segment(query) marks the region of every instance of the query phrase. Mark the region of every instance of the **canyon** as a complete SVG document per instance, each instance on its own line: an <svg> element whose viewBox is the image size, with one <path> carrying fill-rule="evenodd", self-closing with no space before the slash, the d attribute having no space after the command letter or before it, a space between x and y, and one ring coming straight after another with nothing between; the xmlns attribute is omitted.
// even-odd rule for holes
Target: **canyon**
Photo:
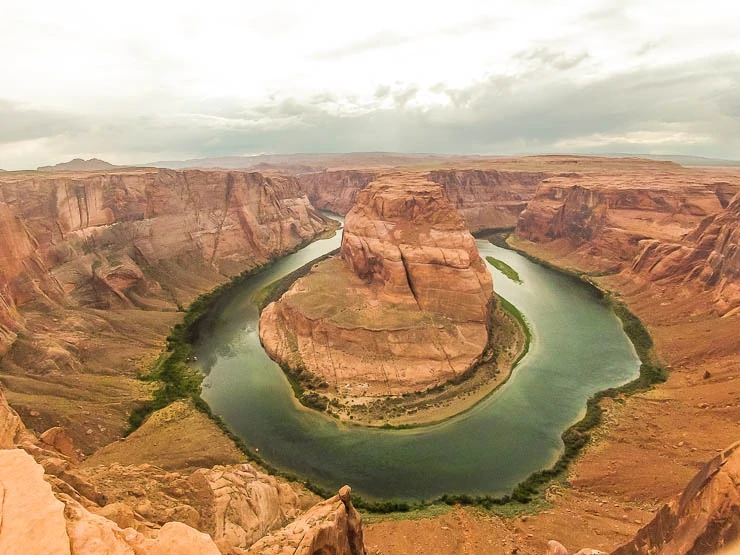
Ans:
<svg viewBox="0 0 740 555"><path fill-rule="evenodd" d="M464 375L483 358L489 342L488 328L493 299L492 280L463 221L445 197L440 187L421 178L390 176L373 182L358 193L356 202L346 217L340 254L314 266L306 276L301 278L276 302L265 307L260 320L260 337L269 355L298 375L305 373L327 385L326 391L334 399L344 399L396 395L428 389Z"/></svg>
<svg viewBox="0 0 740 555"><path fill-rule="evenodd" d="M150 394L136 375L158 356L162 339L182 316L180 311L198 296L244 271L254 270L336 226L312 208L295 179L244 172L150 170L68 173L4 173L0 187L0 340L2 380L10 401L29 425L39 433L52 426L63 424L85 455L122 435L129 412Z"/></svg>
<svg viewBox="0 0 740 555"><path fill-rule="evenodd" d="M731 168L686 168L668 162L545 156L532 158L450 161L448 167L393 170L363 166L290 177L224 170L119 170L73 173L3 172L0 180L0 302L1 380L10 405L0 401L0 476L5 501L0 541L18 542L26 523L14 484L24 481L49 539L77 553L100 552L100 545L114 545L122 553L157 553L192 548L204 553L315 552L336 547L336 553L370 553L545 553L552 538L573 551L586 546L622 553L687 552L695 545L673 539L693 534L695 544L716 550L733 537L732 525L711 536L712 523L735 522L737 492L736 448L724 449L740 437L740 407L735 383L740 360L738 341L738 219L740 172ZM214 422L184 399L154 414L138 429L123 439L128 413L151 395L151 386L135 377L157 359L163 340L191 300L242 272L255 268L334 228L316 209L346 214L363 193L399 170L409 182L436 183L470 230L517 226L508 243L530 255L578 273L616 295L649 327L659 359L671 370L666 384L630 396L602 400L603 423L563 480L548 487L540 510L505 516L458 507L408 520L374 518L360 528L345 491L311 509L320 500L299 484L270 476L241 452ZM367 252L348 242L344 265L376 271ZM686 488L680 500L664 503Z"/></svg>

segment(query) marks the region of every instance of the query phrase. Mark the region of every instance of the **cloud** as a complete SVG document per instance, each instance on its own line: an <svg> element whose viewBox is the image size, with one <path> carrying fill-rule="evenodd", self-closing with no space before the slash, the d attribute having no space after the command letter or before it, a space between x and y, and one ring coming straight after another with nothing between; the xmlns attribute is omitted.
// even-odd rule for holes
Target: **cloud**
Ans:
<svg viewBox="0 0 740 555"><path fill-rule="evenodd" d="M585 51L576 54L569 55L564 52L552 50L551 48L544 46L537 46L537 47L517 53L514 58L529 66L531 70L552 70L565 71L576 67L591 56Z"/></svg>
<svg viewBox="0 0 740 555"><path fill-rule="evenodd" d="M10 101L0 99L0 143L19 142L33 140L64 133L72 132L83 128L84 124L76 115L50 110L44 110L29 108Z"/></svg>
<svg viewBox="0 0 740 555"><path fill-rule="evenodd" d="M340 48L326 50L315 55L313 59L322 60L328 60L360 54L379 49L395 47L411 41L411 37L401 35L393 31L384 30L349 44Z"/></svg>
<svg viewBox="0 0 740 555"><path fill-rule="evenodd" d="M341 47L322 51L316 54L313 58L319 60L334 60L377 50L393 48L401 46L411 42L444 37L456 37L473 33L490 31L500 23L499 19L486 16L482 16L459 23L415 34L402 34L389 30L384 30L370 35Z"/></svg>
<svg viewBox="0 0 740 555"><path fill-rule="evenodd" d="M740 150L740 106L735 92L740 88L740 56L726 55L656 68L643 68L601 78L584 84L562 76L544 82L536 75L494 75L469 87L451 88L438 84L426 91L416 87L382 86L364 102L331 94L318 94L305 99L273 99L259 106L245 106L236 99L213 99L188 106L188 113L154 114L133 118L111 116L98 120L52 112L32 111L0 101L0 114L3 124L0 134L0 167L14 169L7 161L12 156L27 168L79 156L108 158L115 163L142 163L155 160L256 153L382 151L501 154L547 152L665 152L734 158ZM418 95L429 92L448 97L449 102L424 106L410 100ZM558 54L533 52L527 56L551 63L561 63Z"/></svg>

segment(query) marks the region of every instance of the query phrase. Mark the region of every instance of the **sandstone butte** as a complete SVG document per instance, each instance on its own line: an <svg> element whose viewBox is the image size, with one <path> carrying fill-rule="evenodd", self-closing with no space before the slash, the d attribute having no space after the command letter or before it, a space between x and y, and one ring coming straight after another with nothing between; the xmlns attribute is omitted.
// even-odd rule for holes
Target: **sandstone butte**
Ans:
<svg viewBox="0 0 740 555"><path fill-rule="evenodd" d="M440 186L423 178L394 175L371 183L358 193L356 203L346 217L340 255L315 265L306 276L297 280L281 299L267 306L260 319L260 337L269 355L297 374L307 372L328 384L328 391L339 397L368 397L394 395L424 390L461 376L479 361L488 343L488 324L493 295L492 280L462 219L449 202Z"/></svg>

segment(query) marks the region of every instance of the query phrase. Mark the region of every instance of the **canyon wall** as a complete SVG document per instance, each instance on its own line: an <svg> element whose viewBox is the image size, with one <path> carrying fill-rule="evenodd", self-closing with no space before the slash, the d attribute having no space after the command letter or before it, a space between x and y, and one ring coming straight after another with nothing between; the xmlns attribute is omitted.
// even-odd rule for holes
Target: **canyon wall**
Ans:
<svg viewBox="0 0 740 555"><path fill-rule="evenodd" d="M721 212L724 189L720 193L710 179L703 183L694 176L655 172L638 175L624 174L562 174L543 180L536 195L519 217L516 232L518 237L537 243L552 243L554 248L566 252L591 270L601 272L614 272L628 267L641 249L640 242L646 239L670 241L686 237L705 217Z"/></svg>
<svg viewBox="0 0 740 555"><path fill-rule="evenodd" d="M737 443L724 450L702 468L686 487L682 493L661 508L653 520L639 531L633 540L614 551L612 555L633 555L655 553L715 553L740 539L740 453Z"/></svg>
<svg viewBox="0 0 740 555"><path fill-rule="evenodd" d="M379 172L341 170L336 171L326 171L318 173L303 174L298 177L300 183L312 204L319 209L326 210L343 215L347 214L356 202L357 194L376 178Z"/></svg>
<svg viewBox="0 0 740 555"><path fill-rule="evenodd" d="M539 184L549 174L542 172L521 172L490 170L440 170L429 173L429 180L441 184L449 200L465 221L470 231L475 232L487 229L514 227L520 214L534 196Z"/></svg>
<svg viewBox="0 0 740 555"><path fill-rule="evenodd" d="M479 256L475 241L439 186L420 176L387 176L359 192L354 208L347 214L340 255L316 265L308 275L298 280L281 299L265 308L260 321L260 336L268 353L296 373L307 372L323 381L327 390L342 396L381 396L421 390L460 376L479 360L488 343L487 323L493 294L491 278Z"/></svg>
<svg viewBox="0 0 740 555"><path fill-rule="evenodd" d="M9 172L0 177L0 348L3 382L11 402L35 430L41 430L60 423L67 426L86 452L119 436L128 411L146 394L146 388L135 379L137 370L151 363L172 325L183 317L178 312L196 297L237 274L278 258L334 226L313 208L295 178L236 171L147 170L71 173ZM104 411L97 409L109 400L115 400Z"/></svg>
<svg viewBox="0 0 740 555"><path fill-rule="evenodd" d="M682 242L663 242L655 240L645 240L640 243L641 250L632 265L631 271L638 276L656 282L691 285L699 289L711 291L714 297L714 305L720 314L724 315L740 308L740 219L740 195L736 195L724 210L703 220Z"/></svg>
<svg viewBox="0 0 740 555"><path fill-rule="evenodd" d="M187 296L176 290L165 294L158 285L158 276L177 290L177 281L170 275L152 276L156 269L191 271L201 265L212 273L230 276L281 255L325 229L327 221L315 212L294 179L285 177L266 178L257 173L190 170L186 171L153 170L130 172L49 176L38 174L4 177L0 184L0 230L3 240L2 303L10 309L42 299L67 305L101 308L147 308L147 298L159 309L168 304L173 308Z"/></svg>
<svg viewBox="0 0 740 555"><path fill-rule="evenodd" d="M535 197L520 217L516 229L517 237L541 246L564 263L592 273L621 274L633 283L652 282L670 286L685 286L697 291L710 291L714 296L712 307L722 315L740 307L739 262L736 245L740 237L738 228L740 217L740 179L719 180L708 172L696 173L644 172L638 176L603 174L577 174L547 178L542 184Z"/></svg>
<svg viewBox="0 0 740 555"><path fill-rule="evenodd" d="M461 169L457 170L437 170L430 172L412 172L440 185L453 206L463 218L471 232L494 228L513 227L519 215L533 197L539 183L549 175L544 172ZM341 214L346 214L356 202L358 193L374 180L381 179L393 173L388 171L353 171L345 170L299 175L300 182L314 206Z"/></svg>

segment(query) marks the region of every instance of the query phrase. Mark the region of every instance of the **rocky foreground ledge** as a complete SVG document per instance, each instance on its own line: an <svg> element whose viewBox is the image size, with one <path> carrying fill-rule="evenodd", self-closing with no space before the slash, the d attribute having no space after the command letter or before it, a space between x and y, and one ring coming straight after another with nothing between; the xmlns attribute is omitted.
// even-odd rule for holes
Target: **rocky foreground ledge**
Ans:
<svg viewBox="0 0 740 555"><path fill-rule="evenodd" d="M315 377L315 386L342 398L368 398L422 391L460 377L481 360L489 341L489 319L493 296L492 279L479 255L475 241L437 183L428 182L424 176L387 176L358 192L356 204L346 217L340 255L316 264L308 275L298 280L280 300L265 307L260 322L260 337L268 354L295 375Z"/></svg>
<svg viewBox="0 0 740 555"><path fill-rule="evenodd" d="M265 474L248 464L195 469L190 475L167 471L153 465L111 465L86 468L77 463L71 439L62 428L55 428L37 438L23 426L20 418L7 404L0 389L0 552L4 555L201 555L312 554L364 555L361 518L350 502L350 487L344 487L337 496L308 508L306 498L291 485Z"/></svg>

